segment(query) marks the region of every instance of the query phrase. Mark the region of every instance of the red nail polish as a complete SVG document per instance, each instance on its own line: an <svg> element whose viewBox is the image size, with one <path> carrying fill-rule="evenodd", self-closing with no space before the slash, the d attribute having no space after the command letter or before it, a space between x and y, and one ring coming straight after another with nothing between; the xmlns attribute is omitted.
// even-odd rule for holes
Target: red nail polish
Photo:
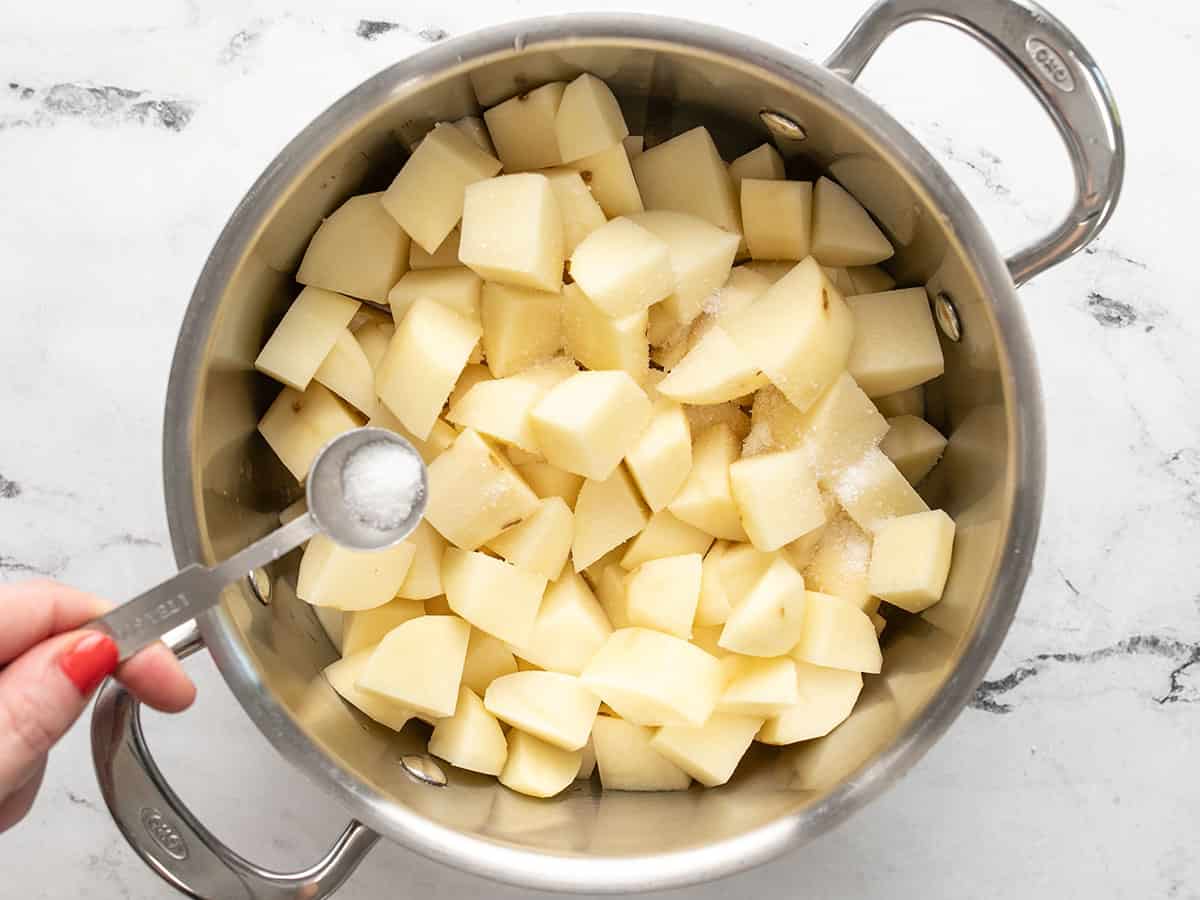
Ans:
<svg viewBox="0 0 1200 900"><path fill-rule="evenodd" d="M88 696L106 677L114 672L117 667L119 659L118 649L114 641L107 635L94 632L82 637L59 658L59 667L74 684L83 696Z"/></svg>

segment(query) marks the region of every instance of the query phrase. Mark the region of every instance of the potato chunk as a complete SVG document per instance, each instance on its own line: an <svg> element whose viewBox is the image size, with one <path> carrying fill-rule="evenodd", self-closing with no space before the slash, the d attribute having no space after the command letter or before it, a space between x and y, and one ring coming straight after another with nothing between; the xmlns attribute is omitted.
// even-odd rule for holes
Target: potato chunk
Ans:
<svg viewBox="0 0 1200 900"><path fill-rule="evenodd" d="M648 506L656 513L665 508L675 497L686 480L692 467L692 453L691 430L682 408L678 404L661 398L654 404L651 420L626 455L626 464Z"/></svg>
<svg viewBox="0 0 1200 900"><path fill-rule="evenodd" d="M666 508L653 514L643 529L629 544L620 560L621 567L630 571L651 560L690 554L704 554L713 542L712 536L678 519Z"/></svg>
<svg viewBox="0 0 1200 900"><path fill-rule="evenodd" d="M480 322L482 278L471 270L457 264L453 267L411 271L398 280L386 295L395 321L400 322L414 303L423 298L434 300L473 322Z"/></svg>
<svg viewBox="0 0 1200 900"><path fill-rule="evenodd" d="M560 497L573 510L584 481L583 477L573 473L566 472L544 461L534 461L516 465L516 470L539 498Z"/></svg>
<svg viewBox="0 0 1200 900"><path fill-rule="evenodd" d="M786 178L784 161L778 151L770 145L764 143L733 160L729 166L729 174L734 183L735 189L740 191L743 179L773 180L778 181Z"/></svg>
<svg viewBox="0 0 1200 900"><path fill-rule="evenodd" d="M583 571L613 549L618 547L645 527L649 517L627 472L623 467L619 467L604 481L586 479L580 491L574 510L574 533L572 547L572 559L575 572Z"/></svg>
<svg viewBox="0 0 1200 900"><path fill-rule="evenodd" d="M891 245L867 212L845 189L830 179L823 177L816 182L813 194L812 254L824 266L862 266L880 262L891 257L894 251Z"/></svg>
<svg viewBox="0 0 1200 900"><path fill-rule="evenodd" d="M721 576L720 564L728 546L725 541L717 541L711 546L702 563L702 573L701 590L694 623L697 628L723 625L731 613L733 604Z"/></svg>
<svg viewBox="0 0 1200 900"><path fill-rule="evenodd" d="M614 218L642 211L644 206L631 164L631 156L622 143L608 149L572 162L567 165L578 172L607 217Z"/></svg>
<svg viewBox="0 0 1200 900"><path fill-rule="evenodd" d="M872 593L892 604L913 613L921 612L940 600L948 576L954 539L955 523L944 511L935 510L892 519L886 522L877 533L871 559L869 584Z"/></svg>
<svg viewBox="0 0 1200 900"><path fill-rule="evenodd" d="M600 701L596 696L584 688L577 677L559 672L525 671L497 678L488 688L483 701L487 710L501 720L524 732L565 750L580 750L588 740Z"/></svg>
<svg viewBox="0 0 1200 900"><path fill-rule="evenodd" d="M686 481L668 507L677 518L715 537L731 540L746 540L747 536L743 528L732 493L729 475L730 464L739 457L740 442L726 424L718 424L700 433L693 446L693 465Z"/></svg>
<svg viewBox="0 0 1200 900"><path fill-rule="evenodd" d="M644 309L626 316L614 318L601 311L583 292L577 284L569 284L564 287L562 298L563 337L567 353L582 365L594 370L623 370L638 380L646 373L648 365L647 313Z"/></svg>
<svg viewBox="0 0 1200 900"><path fill-rule="evenodd" d="M491 683L498 678L518 671L517 662L512 652L504 642L481 630L472 627L462 677L462 685L482 697Z"/></svg>
<svg viewBox="0 0 1200 900"><path fill-rule="evenodd" d="M784 559L776 559L741 600L735 598L733 611L725 623L718 642L721 647L742 655L760 657L776 657L788 653L799 641L807 607L803 578Z"/></svg>
<svg viewBox="0 0 1200 900"><path fill-rule="evenodd" d="M547 798L558 794L573 782L581 764L581 752L563 750L522 731L514 730L508 736L508 757L499 778L501 784L519 793L538 798Z"/></svg>
<svg viewBox="0 0 1200 900"><path fill-rule="evenodd" d="M807 588L838 596L865 610L877 606L877 601L872 598L868 586L868 572L872 549L872 538L843 513L838 513L823 530L808 562L803 571Z"/></svg>
<svg viewBox="0 0 1200 900"><path fill-rule="evenodd" d="M606 790L643 791L686 790L691 782L690 776L652 747L653 729L608 716L598 716L593 726L593 743L602 786Z"/></svg>
<svg viewBox="0 0 1200 900"><path fill-rule="evenodd" d="M629 574L626 581L626 613L630 625L655 629L686 640L690 638L700 590L702 557L697 553L647 560Z"/></svg>
<svg viewBox="0 0 1200 900"><path fill-rule="evenodd" d="M479 552L468 552L450 546L444 556L442 578L450 608L472 625L513 646L520 646L528 642L547 582L545 578Z"/></svg>
<svg viewBox="0 0 1200 900"><path fill-rule="evenodd" d="M888 425L867 396L848 373L842 373L803 415L798 424L802 442L812 458L819 478L827 483L878 445L888 430Z"/></svg>
<svg viewBox="0 0 1200 900"><path fill-rule="evenodd" d="M309 244L296 275L299 283L381 303L385 301L389 290L408 268L410 237L381 204L382 193L371 193L350 198L322 222Z"/></svg>
<svg viewBox="0 0 1200 900"><path fill-rule="evenodd" d="M859 295L847 301L854 318L854 339L846 368L870 397L884 396L911 388L942 374L944 370L944 359L924 288L910 288L876 294Z"/></svg>
<svg viewBox="0 0 1200 900"><path fill-rule="evenodd" d="M647 210L672 210L693 214L730 233L741 234L741 224L736 193L728 170L706 128L699 126L644 151L632 163L634 174Z"/></svg>
<svg viewBox="0 0 1200 900"><path fill-rule="evenodd" d="M557 359L506 378L484 380L477 383L452 404L446 415L447 420L460 427L471 428L488 437L530 453L538 453L540 449L534 430L530 412L553 387L577 372L574 364L564 358Z"/></svg>
<svg viewBox="0 0 1200 900"><path fill-rule="evenodd" d="M824 524L825 514L816 479L807 455L803 449L763 454L735 461L728 467L731 491L742 525L754 546L761 551L776 550Z"/></svg>
<svg viewBox="0 0 1200 900"><path fill-rule="evenodd" d="M443 593L440 574L443 554L446 546L446 540L425 520L421 520L407 542L414 546L414 557L404 580L397 592L397 597L423 600Z"/></svg>
<svg viewBox="0 0 1200 900"><path fill-rule="evenodd" d="M566 86L556 115L555 128L560 159L568 162L583 158L605 150L621 142L629 132L619 105L610 88L604 82L586 72Z"/></svg>
<svg viewBox="0 0 1200 900"><path fill-rule="evenodd" d="M650 746L708 788L727 783L763 723L764 718L715 712L703 726L663 726L651 740Z"/></svg>
<svg viewBox="0 0 1200 900"><path fill-rule="evenodd" d="M373 648L394 628L405 622L426 614L423 603L418 600L396 598L374 608L345 612L343 619L343 637L339 648L344 657L362 650Z"/></svg>
<svg viewBox="0 0 1200 900"><path fill-rule="evenodd" d="M783 745L825 736L850 715L863 687L862 675L858 672L818 666L796 661L798 700L795 704L767 719L756 738L761 742L774 745Z"/></svg>
<svg viewBox="0 0 1200 900"><path fill-rule="evenodd" d="M571 376L550 390L532 409L529 415L538 446L548 461L562 469L599 481L609 478L646 427L651 417L651 405L644 392L627 373L614 371L589 371Z"/></svg>
<svg viewBox="0 0 1200 900"><path fill-rule="evenodd" d="M460 768L489 775L499 775L503 769L508 755L507 742L498 720L487 711L483 703L475 693L464 685L460 687L456 710L452 716L438 720L429 741L428 748L430 753Z"/></svg>
<svg viewBox="0 0 1200 900"><path fill-rule="evenodd" d="M363 423L361 417L320 383L312 382L302 393L288 387L283 389L259 422L258 431L281 461L298 481L306 479L312 461L323 446L339 434L358 427Z"/></svg>
<svg viewBox="0 0 1200 900"><path fill-rule="evenodd" d="M316 287L305 287L293 302L255 360L255 368L297 391L303 392L360 307L359 302L337 293Z"/></svg>
<svg viewBox="0 0 1200 900"><path fill-rule="evenodd" d="M731 674L717 704L717 712L766 718L776 715L799 702L800 697L797 685L797 671L795 662L788 656L766 658L731 656L725 658L732 661L727 670Z"/></svg>
<svg viewBox="0 0 1200 900"><path fill-rule="evenodd" d="M539 500L539 507L521 523L508 529L487 543L487 547L512 564L550 580L557 577L567 560L573 539L574 527L572 511L560 497Z"/></svg>
<svg viewBox="0 0 1200 900"><path fill-rule="evenodd" d="M921 418L925 417L925 393L923 384L906 390L872 399L881 414L889 419L906 415Z"/></svg>
<svg viewBox="0 0 1200 900"><path fill-rule="evenodd" d="M358 688L356 683L375 648L371 647L351 655L347 655L327 666L323 673L327 681L342 698L373 720L395 731L400 731L408 721L417 714L409 707L390 699Z"/></svg>
<svg viewBox="0 0 1200 900"><path fill-rule="evenodd" d="M421 270L459 267L461 264L458 257L461 233L457 225L432 254L427 252L415 240L410 243L408 266L409 270Z"/></svg>
<svg viewBox="0 0 1200 900"><path fill-rule="evenodd" d="M417 713L439 718L454 715L470 631L466 622L454 616L430 616L426 615L408 621L393 629L372 652L356 683L358 688L410 707Z"/></svg>
<svg viewBox="0 0 1200 900"><path fill-rule="evenodd" d="M809 590L805 596L803 622L799 640L790 653L795 660L819 666L862 672L877 673L881 670L882 658L874 626L867 614L856 606L842 598Z"/></svg>
<svg viewBox="0 0 1200 900"><path fill-rule="evenodd" d="M808 182L768 180L747 177L741 183L741 212L746 242L751 256L755 259L800 261L809 255L811 242L812 184Z"/></svg>
<svg viewBox="0 0 1200 900"><path fill-rule="evenodd" d="M755 391L769 381L759 368L751 362L719 324L707 331L703 336L674 367L658 386L659 393L678 401L694 404L714 404L729 401Z"/></svg>
<svg viewBox="0 0 1200 900"><path fill-rule="evenodd" d="M527 173L499 177L476 183L467 188L464 199L460 260L486 280L556 293L561 289L564 257L564 231L558 203L547 179L540 174Z"/></svg>
<svg viewBox="0 0 1200 900"><path fill-rule="evenodd" d="M890 459L910 484L916 485L931 471L943 454L947 443L946 438L931 425L923 420L909 414L888 419L889 428L878 448Z"/></svg>
<svg viewBox="0 0 1200 900"><path fill-rule="evenodd" d="M670 266L674 274L674 285L661 307L677 324L690 324L701 312L710 295L724 284L730 274L738 243L737 235L724 231L699 216L683 212L661 209L630 215L630 219L663 241L669 249Z"/></svg>
<svg viewBox="0 0 1200 900"><path fill-rule="evenodd" d="M337 544L323 534L318 534L311 539L304 550L297 577L296 593L299 598L315 606L328 606L348 611L370 609L385 604L393 598L406 576L416 551L411 543L403 542L385 550L368 552L351 550Z"/></svg>
<svg viewBox="0 0 1200 900"><path fill-rule="evenodd" d="M607 222L602 208L578 171L565 167L543 170L542 174L547 178L558 204L564 230L564 254L569 257L584 238Z"/></svg>
<svg viewBox="0 0 1200 900"><path fill-rule="evenodd" d="M313 377L368 417L373 414L378 404L375 392L375 373L367 356L354 334L345 328Z"/></svg>
<svg viewBox="0 0 1200 900"><path fill-rule="evenodd" d="M570 273L575 282L591 302L605 314L614 317L627 316L641 311L666 297L674 288L675 278L668 245L649 231L629 218L622 217L611 220L591 233L577 246L570 259Z"/></svg>
<svg viewBox="0 0 1200 900"><path fill-rule="evenodd" d="M515 173L555 166L562 162L556 135L556 117L567 85L563 82L553 82L513 97L486 111L484 117L488 132L507 173Z"/></svg>
<svg viewBox="0 0 1200 900"><path fill-rule="evenodd" d="M581 575L567 568L547 588L529 641L518 649L522 658L546 670L578 675L611 633L612 628L601 605Z"/></svg>
<svg viewBox="0 0 1200 900"><path fill-rule="evenodd" d="M857 462L840 473L833 481L830 486L839 503L861 528L869 532L876 532L886 519L927 511L928 507L892 462L879 449L871 449Z"/></svg>

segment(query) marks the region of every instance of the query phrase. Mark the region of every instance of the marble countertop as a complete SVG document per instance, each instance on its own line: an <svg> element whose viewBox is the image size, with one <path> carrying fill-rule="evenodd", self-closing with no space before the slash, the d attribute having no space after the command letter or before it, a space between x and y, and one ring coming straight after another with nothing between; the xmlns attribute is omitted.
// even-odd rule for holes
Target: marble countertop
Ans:
<svg viewBox="0 0 1200 900"><path fill-rule="evenodd" d="M1200 18L1191 4L1047 0L1100 60L1121 105L1130 146L1125 196L1112 223L1092 248L1021 289L1041 365L1049 422L1048 494L1033 574L1012 631L973 704L922 762L884 797L815 844L729 882L672 895L897 898L1200 897L1200 781L1194 774L1200 735L1200 377L1200 306L1195 299L1194 230L1184 201L1200 178L1195 117L1175 114L1165 128L1166 92L1198 83ZM0 16L0 395L0 580L49 575L119 599L172 571L159 477L162 403L175 334L196 275L230 210L283 143L328 104L369 74L438 40L495 22L585 5L534 0L459 3L302 0L114 0L101 4L44 0L7 6ZM976 206L1001 247L1011 249L1048 229L1068 203L1066 156L1034 103L996 61L950 30L921 24L894 37L860 82L934 151ZM309 862L343 825L344 813L273 754L202 655L188 664L202 686L197 708L180 719L152 718L147 727L165 771L203 819L250 858L283 868ZM174 897L128 850L99 798L83 726L54 753L38 805L25 823L0 839L7 894L24 898ZM819 59L838 43L860 5L650 0L640 9L721 23ZM375 850L339 897L510 898L519 893L434 864L392 845Z"/></svg>

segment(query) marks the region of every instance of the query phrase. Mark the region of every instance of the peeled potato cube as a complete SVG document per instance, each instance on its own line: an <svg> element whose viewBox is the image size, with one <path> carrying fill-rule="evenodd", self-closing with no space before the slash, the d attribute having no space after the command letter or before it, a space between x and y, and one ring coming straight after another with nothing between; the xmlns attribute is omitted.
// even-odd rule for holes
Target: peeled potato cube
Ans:
<svg viewBox="0 0 1200 900"><path fill-rule="evenodd" d="M562 82L552 82L509 99L485 112L484 117L488 132L507 173L522 172L557 165L562 162L557 142L555 120L567 85Z"/></svg>
<svg viewBox="0 0 1200 900"><path fill-rule="evenodd" d="M657 387L660 393L677 401L695 404L713 404L725 402L752 392L767 384L767 377L751 363L725 331L718 325L711 328L675 366Z"/></svg>
<svg viewBox="0 0 1200 900"><path fill-rule="evenodd" d="M297 282L367 300L384 303L389 290L408 268L410 237L381 204L382 192L350 197L321 224L309 244L296 275Z"/></svg>
<svg viewBox="0 0 1200 900"><path fill-rule="evenodd" d="M626 581L626 611L630 625L655 629L686 640L690 637L700 590L702 557L697 553L647 560L628 575Z"/></svg>
<svg viewBox="0 0 1200 900"><path fill-rule="evenodd" d="M358 688L411 707L416 713L438 718L454 715L470 631L466 622L454 616L430 616L426 615L405 622L389 632L371 654L356 683Z"/></svg>
<svg viewBox="0 0 1200 900"><path fill-rule="evenodd" d="M924 288L910 288L875 294L858 295L847 301L854 319L854 338L846 369L870 397L885 396L913 387L944 373L944 359Z"/></svg>
<svg viewBox="0 0 1200 900"><path fill-rule="evenodd" d="M614 218L642 211L645 207L630 162L635 154L628 153L623 142L597 153L566 164L578 172L607 217Z"/></svg>
<svg viewBox="0 0 1200 900"><path fill-rule="evenodd" d="M849 374L844 372L817 400L802 417L799 424L803 442L814 463L818 476L826 482L860 459L863 455L877 446L888 430L888 422L880 415L872 402Z"/></svg>
<svg viewBox="0 0 1200 900"><path fill-rule="evenodd" d="M652 233L668 245L671 268L674 274L674 287L661 306L679 324L690 324L701 312L709 296L724 284L729 277L738 246L738 236L722 230L703 218L689 213L669 210L652 210L630 216L630 220Z"/></svg>
<svg viewBox="0 0 1200 900"><path fill-rule="evenodd" d="M508 735L508 756L504 767L499 776L499 782L512 790L532 797L547 798L558 794L573 782L580 767L582 755L579 750L569 751L556 747L522 731L514 730Z"/></svg>
<svg viewBox="0 0 1200 900"><path fill-rule="evenodd" d="M764 658L733 656L725 658L733 661L729 668L732 673L718 701L716 712L765 718L773 716L798 703L800 699L797 683L797 671L795 662L787 656Z"/></svg>
<svg viewBox="0 0 1200 900"><path fill-rule="evenodd" d="M434 252L430 253L425 250L415 241L411 242L409 252L408 267L410 271L460 267L461 264L458 257L461 234L460 229L456 226L442 242Z"/></svg>
<svg viewBox="0 0 1200 900"><path fill-rule="evenodd" d="M740 442L727 425L717 424L700 433L693 446L691 470L686 481L668 507L677 518L715 537L735 541L747 539L732 494L729 475L730 464L738 458Z"/></svg>
<svg viewBox="0 0 1200 900"><path fill-rule="evenodd" d="M722 326L750 362L764 372L775 386L801 411L806 410L846 366L854 334L854 318L845 302L810 256L802 261L742 312L722 319Z"/></svg>
<svg viewBox="0 0 1200 900"><path fill-rule="evenodd" d="M696 727L684 726L665 726L659 729L650 742L652 748L674 763L702 784L709 787L726 784L764 722L764 718L715 712L704 725Z"/></svg>
<svg viewBox="0 0 1200 900"><path fill-rule="evenodd" d="M435 253L462 217L465 191L470 184L494 176L501 168L501 162L485 152L459 129L449 124L438 124L421 142L381 198L382 205L412 239L430 254Z"/></svg>
<svg viewBox="0 0 1200 900"><path fill-rule="evenodd" d="M573 511L584 480L582 476L562 470L544 461L534 461L516 465L516 470L538 497L544 499L552 497L560 497Z"/></svg>
<svg viewBox="0 0 1200 900"><path fill-rule="evenodd" d="M620 560L620 565L625 569L631 571L651 560L695 554L703 555L714 541L712 536L678 519L668 509L662 509L652 515L642 531L631 541Z"/></svg>
<svg viewBox="0 0 1200 900"><path fill-rule="evenodd" d="M395 325L391 322L385 323L369 323L353 333L374 373L386 352L387 347L395 330Z"/></svg>
<svg viewBox="0 0 1200 900"><path fill-rule="evenodd" d="M644 392L627 373L615 371L590 371L575 374L553 387L532 409L529 414L537 443L547 461L563 469L599 481L609 478L645 428L651 418L651 405Z"/></svg>
<svg viewBox="0 0 1200 900"><path fill-rule="evenodd" d="M740 190L743 179L751 179L780 181L786 178L784 161L778 151L770 145L764 143L733 160L729 166L729 173L734 183L735 189Z"/></svg>
<svg viewBox="0 0 1200 900"><path fill-rule="evenodd" d="M630 627L615 631L593 657L580 677L583 686L598 696L623 718L639 725L703 724L712 712L723 686L721 671L717 660L697 647L678 638L645 628Z"/></svg>
<svg viewBox="0 0 1200 900"><path fill-rule="evenodd" d="M559 359L506 378L488 380L477 383L452 405L446 415L447 420L460 427L471 428L484 435L533 454L540 449L529 413L550 389L576 372L574 364L563 358Z"/></svg>
<svg viewBox="0 0 1200 900"><path fill-rule="evenodd" d="M590 779L596 767L596 759L593 741L589 736L589 740L581 751L581 759L579 771L576 776L576 780L585 780Z"/></svg>
<svg viewBox="0 0 1200 900"><path fill-rule="evenodd" d="M613 562L600 567L599 575L594 584L596 597L613 629L625 628L630 626L626 609L626 571Z"/></svg>
<svg viewBox="0 0 1200 900"><path fill-rule="evenodd" d="M570 552L574 529L572 511L561 498L540 499L538 508L521 523L508 529L487 543L487 548L514 565L552 581L560 573Z"/></svg>
<svg viewBox="0 0 1200 900"><path fill-rule="evenodd" d="M919 418L925 418L925 394L923 384L902 391L872 399L880 414L889 419L902 416L911 416Z"/></svg>
<svg viewBox="0 0 1200 900"><path fill-rule="evenodd" d="M345 612L343 620L343 637L339 648L344 657L362 650L369 649L380 643L387 633L400 624L426 614L423 603L418 600L396 598L374 608Z"/></svg>
<svg viewBox="0 0 1200 900"><path fill-rule="evenodd" d="M812 184L808 182L768 180L748 178L741 181L741 212L745 238L750 254L755 259L786 260L800 260L809 255L811 239Z"/></svg>
<svg viewBox="0 0 1200 900"><path fill-rule="evenodd" d="M567 284L562 293L562 317L563 339L567 353L581 364L592 370L624 370L635 378L639 378L648 370L647 313L644 309L626 316L614 318L602 311L583 293L578 284Z"/></svg>
<svg viewBox="0 0 1200 900"><path fill-rule="evenodd" d="M570 258L570 272L573 280L598 309L612 317L627 316L641 311L666 297L674 289L675 281L668 245L645 228L628 218L621 217L611 220L589 234L575 249Z"/></svg>
<svg viewBox="0 0 1200 900"><path fill-rule="evenodd" d="M791 652L793 659L819 666L862 672L877 673L881 670L882 658L874 626L866 612L843 598L808 590L804 600L803 624L799 640Z"/></svg>
<svg viewBox="0 0 1200 900"><path fill-rule="evenodd" d="M408 429L381 403L377 407L367 424L370 427L378 427L393 431L401 435L413 445L427 465L454 443L458 435L454 428L440 418L435 421L426 439L419 438Z"/></svg>
<svg viewBox="0 0 1200 900"><path fill-rule="evenodd" d="M868 584L868 570L872 552L872 538L843 513L832 520L824 530L804 571L807 587L839 597L863 609L867 608L872 602Z"/></svg>
<svg viewBox="0 0 1200 900"><path fill-rule="evenodd" d="M255 368L295 390L303 392L360 307L359 302L337 293L316 287L305 287L293 302L255 360Z"/></svg>
<svg viewBox="0 0 1200 900"><path fill-rule="evenodd" d="M447 542L424 518L406 541L414 547L414 556L404 580L396 593L397 597L418 600L423 600L442 594L441 571L442 559Z"/></svg>
<svg viewBox="0 0 1200 900"><path fill-rule="evenodd" d="M460 375L447 401L447 409L451 409L478 383L492 380L492 374L486 365L479 363L469 363Z"/></svg>
<svg viewBox="0 0 1200 900"><path fill-rule="evenodd" d="M763 454L734 461L729 468L730 487L743 527L755 547L763 552L776 550L822 525L826 519L815 475L807 455L802 449Z"/></svg>
<svg viewBox="0 0 1200 900"><path fill-rule="evenodd" d="M695 618L695 626L700 627L720 626L727 620L732 611L732 603L721 576L720 563L728 545L723 541L716 541L703 558L701 588Z"/></svg>
<svg viewBox="0 0 1200 900"><path fill-rule="evenodd" d="M720 577L731 603L735 607L740 604L773 563L782 558L782 554L778 552L762 552L749 543L729 543L720 559L719 568Z"/></svg>
<svg viewBox="0 0 1200 900"><path fill-rule="evenodd" d="M578 675L611 633L612 628L602 607L582 576L567 568L547 588L528 642L519 648L521 657L548 671Z"/></svg>
<svg viewBox="0 0 1200 900"><path fill-rule="evenodd" d="M849 294L855 295L888 291L895 287L895 279L885 271L877 266L870 265L866 266L851 266L846 269L847 275L853 287Z"/></svg>
<svg viewBox="0 0 1200 900"><path fill-rule="evenodd" d="M874 533L887 519L929 510L926 504L887 456L877 449L872 449L851 466L842 471L831 483L831 490L851 518L864 530Z"/></svg>
<svg viewBox="0 0 1200 900"><path fill-rule="evenodd" d="M438 720L427 745L430 753L460 768L489 775L499 775L503 769L508 755L507 742L498 720L488 712L479 697L465 685L460 687L456 710L452 716Z"/></svg>
<svg viewBox="0 0 1200 900"><path fill-rule="evenodd" d="M746 656L771 657L784 655L797 644L807 612L804 579L784 559L776 559L741 601L735 600L733 611L724 625L719 642L723 648Z"/></svg>
<svg viewBox="0 0 1200 900"><path fill-rule="evenodd" d="M741 226L736 194L729 172L706 128L699 126L644 151L632 162L635 178L647 210L672 210L693 214L730 233L740 234Z"/></svg>
<svg viewBox="0 0 1200 900"><path fill-rule="evenodd" d="M891 245L867 212L850 193L830 179L823 177L818 179L813 192L812 254L824 266L862 266L880 262L891 257L894 251Z"/></svg>
<svg viewBox="0 0 1200 900"><path fill-rule="evenodd" d="M480 326L434 301L422 298L413 304L400 322L376 373L376 388L381 400L409 431L421 439L427 438L481 334Z"/></svg>
<svg viewBox="0 0 1200 900"><path fill-rule="evenodd" d="M477 116L466 116L451 123L475 142L482 150L491 155L495 155L495 149L483 119Z"/></svg>
<svg viewBox="0 0 1200 900"><path fill-rule="evenodd" d="M518 672L517 662L512 652L504 642L476 628L472 628L463 669L462 684L481 697L493 681L500 677Z"/></svg>
<svg viewBox="0 0 1200 900"><path fill-rule="evenodd" d="M455 267L420 270L408 272L394 284L387 296L395 321L399 322L417 300L424 298L436 301L471 321L479 322L481 318L480 305L482 281L478 274L456 263Z"/></svg>
<svg viewBox="0 0 1200 900"><path fill-rule="evenodd" d="M643 529L649 518L630 477L623 467L619 467L605 480L586 479L581 489L574 510L574 531L572 547L572 560L575 571L581 571Z"/></svg>
<svg viewBox="0 0 1200 900"><path fill-rule="evenodd" d="M691 429L682 408L676 403L663 399L654 403L651 420L626 455L626 464L647 505L656 513L664 509L675 497L685 482L692 467Z"/></svg>
<svg viewBox="0 0 1200 900"><path fill-rule="evenodd" d="M471 552L449 547L444 554L442 577L448 603L452 610L472 625L513 646L520 646L528 641L547 582L545 578L479 552Z"/></svg>
<svg viewBox="0 0 1200 900"><path fill-rule="evenodd" d="M908 415L888 419L889 429L878 447L893 463L910 484L916 485L929 473L941 457L947 443L946 438L931 425L922 419Z"/></svg>
<svg viewBox="0 0 1200 900"><path fill-rule="evenodd" d="M486 280L557 293L561 289L564 257L563 244L563 225L557 202L547 179L540 174L528 173L502 176L473 184L465 192L459 260Z"/></svg>
<svg viewBox="0 0 1200 900"><path fill-rule="evenodd" d="M608 716L598 716L593 726L593 740L596 762L604 790L644 791L686 790L692 781L689 775L653 748L652 741L655 732L649 728Z"/></svg>
<svg viewBox="0 0 1200 900"><path fill-rule="evenodd" d="M334 346L314 375L314 379L327 387L366 415L372 415L378 403L375 392L375 373L370 362L354 334L344 328Z"/></svg>
<svg viewBox="0 0 1200 900"><path fill-rule="evenodd" d="M588 740L600 701L582 685L577 677L560 672L526 671L497 678L488 688L484 698L485 708L499 719L524 732L565 750L580 750Z"/></svg>
<svg viewBox="0 0 1200 900"><path fill-rule="evenodd" d="M825 736L850 715L863 687L862 675L858 672L818 666L796 661L796 681L799 698L795 704L767 719L757 736L759 742L775 745L784 745Z"/></svg>
<svg viewBox="0 0 1200 900"><path fill-rule="evenodd" d="M298 481L302 481L306 478L313 459L325 444L341 433L359 427L362 421L358 415L321 384L313 382L301 393L287 386L283 389L258 423L258 431L281 461Z"/></svg>
<svg viewBox="0 0 1200 900"><path fill-rule="evenodd" d="M374 647L346 656L326 666L323 673L327 681L342 698L373 720L395 731L400 731L408 721L415 716L415 711L409 707L388 698L360 689L356 684L369 659Z"/></svg>
<svg viewBox="0 0 1200 900"><path fill-rule="evenodd" d="M604 212L578 171L565 167L542 170L542 174L548 179L558 205L564 231L564 254L570 256L580 242L607 221Z"/></svg>
<svg viewBox="0 0 1200 900"><path fill-rule="evenodd" d="M562 161L573 161L607 149L623 140L629 132L619 105L611 90L604 82L592 75L584 73L567 85L562 95L555 122L558 149Z"/></svg>
<svg viewBox="0 0 1200 900"><path fill-rule="evenodd" d="M892 604L913 613L921 612L940 600L948 576L954 539L955 523L944 511L934 510L889 520L877 533L871 559L869 581L871 593Z"/></svg>
<svg viewBox="0 0 1200 900"><path fill-rule="evenodd" d="M772 282L743 264L732 269L724 284L708 296L702 303L702 315L695 320L689 331L687 345L688 352L725 316L734 315L747 307L770 287Z"/></svg>
<svg viewBox="0 0 1200 900"><path fill-rule="evenodd" d="M350 550L335 543L328 537L318 534L310 540L303 553L297 577L296 593L299 598L315 606L331 606L345 611L364 610L380 606L391 600L404 580L416 551L411 543L403 542L385 550L367 552Z"/></svg>
<svg viewBox="0 0 1200 900"><path fill-rule="evenodd" d="M731 401L721 404L699 405L684 404L683 409L693 435L697 435L714 425L721 424L727 427L739 442L744 441L748 436L751 429L750 417L745 413L737 401Z"/></svg>

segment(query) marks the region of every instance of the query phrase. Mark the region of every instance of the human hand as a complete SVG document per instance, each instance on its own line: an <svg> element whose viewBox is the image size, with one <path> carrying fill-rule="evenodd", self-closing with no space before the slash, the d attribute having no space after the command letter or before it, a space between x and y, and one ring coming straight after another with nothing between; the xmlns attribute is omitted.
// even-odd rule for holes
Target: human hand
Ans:
<svg viewBox="0 0 1200 900"><path fill-rule="evenodd" d="M14 825L28 813L42 780L48 753L84 710L92 693L107 676L114 673L139 700L161 711L177 712L187 708L195 697L195 688L175 657L160 643L145 649L118 667L116 643L99 632L75 629L106 611L110 605L97 597L51 581L35 581L13 585L0 585L0 833Z"/></svg>

